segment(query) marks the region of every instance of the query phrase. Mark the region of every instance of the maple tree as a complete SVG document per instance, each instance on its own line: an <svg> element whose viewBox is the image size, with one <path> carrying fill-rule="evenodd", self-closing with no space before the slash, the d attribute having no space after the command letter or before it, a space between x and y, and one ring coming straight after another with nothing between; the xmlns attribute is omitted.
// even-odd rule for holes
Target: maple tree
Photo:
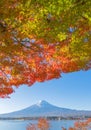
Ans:
<svg viewBox="0 0 91 130"><path fill-rule="evenodd" d="M14 86L18 87L23 84L30 86L36 82L41 82L55 78L59 78L62 73L67 73L82 70L87 70L91 68L91 0L25 0L1 0L0 3L0 97L8 97L8 95L14 92Z"/></svg>
<svg viewBox="0 0 91 130"><path fill-rule="evenodd" d="M48 120L44 118L40 118L38 121L38 128L41 130L48 130L49 128L49 124Z"/></svg>
<svg viewBox="0 0 91 130"><path fill-rule="evenodd" d="M70 127L69 130L90 130L91 128L91 118L88 119L84 121L78 121L74 123L74 127Z"/></svg>
<svg viewBox="0 0 91 130"><path fill-rule="evenodd" d="M38 122L37 124L32 124L30 123L26 128L26 130L48 130L49 128L49 121L45 118L40 118L39 117Z"/></svg>
<svg viewBox="0 0 91 130"><path fill-rule="evenodd" d="M91 129L91 118L87 118L89 119L85 119L84 121L79 121L79 120L75 122L73 127L70 127L67 129L64 127L62 127L62 130L89 130Z"/></svg>

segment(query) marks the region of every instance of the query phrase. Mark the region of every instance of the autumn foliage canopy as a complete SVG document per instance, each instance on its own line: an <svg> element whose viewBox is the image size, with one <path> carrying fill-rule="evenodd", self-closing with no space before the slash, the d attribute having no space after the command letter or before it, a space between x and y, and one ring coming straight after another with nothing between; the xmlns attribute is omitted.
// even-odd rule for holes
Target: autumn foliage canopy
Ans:
<svg viewBox="0 0 91 130"><path fill-rule="evenodd" d="M43 82L47 80L50 80L54 78L59 78L62 73L67 73L82 70L87 70L91 68L91 0L6 0L1 0L0 3L0 97L6 97L14 91L14 87L13 86L17 87L23 84L30 86L36 82Z"/></svg>

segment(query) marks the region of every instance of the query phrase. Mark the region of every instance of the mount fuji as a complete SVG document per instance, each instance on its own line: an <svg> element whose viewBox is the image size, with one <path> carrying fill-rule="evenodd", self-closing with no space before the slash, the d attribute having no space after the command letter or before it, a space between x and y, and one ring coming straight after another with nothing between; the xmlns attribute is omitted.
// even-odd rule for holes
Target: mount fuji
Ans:
<svg viewBox="0 0 91 130"><path fill-rule="evenodd" d="M59 117L59 116L62 117L78 117L78 116L82 117L84 116L91 117L91 111L75 110L64 108L58 107L51 104L46 101L42 100L44 101L39 101L39 102L27 108L17 111L9 113L4 114L0 114L0 118L12 118L27 117L56 117L54 116Z"/></svg>

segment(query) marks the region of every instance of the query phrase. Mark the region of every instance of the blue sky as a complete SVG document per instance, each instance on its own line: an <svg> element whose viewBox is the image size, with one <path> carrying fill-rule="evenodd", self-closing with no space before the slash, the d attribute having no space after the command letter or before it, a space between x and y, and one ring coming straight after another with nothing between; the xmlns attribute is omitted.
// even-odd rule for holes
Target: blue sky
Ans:
<svg viewBox="0 0 91 130"><path fill-rule="evenodd" d="M56 105L56 106L68 108L74 109L85 110L91 110L91 70L87 71L82 71L65 74L62 74L62 78L44 82L42 83L37 83L33 85L30 87L28 87L24 85L23 85L19 88L15 90L17 91L9 96L12 98L8 99L0 99L0 113L5 113L14 111L22 109L27 107L38 102L40 100L45 100L52 104Z"/></svg>

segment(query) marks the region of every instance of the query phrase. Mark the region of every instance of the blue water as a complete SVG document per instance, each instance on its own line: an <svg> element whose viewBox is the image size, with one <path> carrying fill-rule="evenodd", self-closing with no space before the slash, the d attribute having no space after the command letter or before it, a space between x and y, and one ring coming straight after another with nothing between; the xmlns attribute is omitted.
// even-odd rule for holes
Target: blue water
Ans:
<svg viewBox="0 0 91 130"><path fill-rule="evenodd" d="M16 121L12 120L14 121L10 121L6 120L8 121L0 121L0 130L26 130L27 125L30 123L36 124L38 122L36 120L28 121ZM50 129L48 130L61 130L61 127L69 128L71 125L72 127L75 121L71 120L63 120L55 121L51 120L53 121L49 121L50 125Z"/></svg>

